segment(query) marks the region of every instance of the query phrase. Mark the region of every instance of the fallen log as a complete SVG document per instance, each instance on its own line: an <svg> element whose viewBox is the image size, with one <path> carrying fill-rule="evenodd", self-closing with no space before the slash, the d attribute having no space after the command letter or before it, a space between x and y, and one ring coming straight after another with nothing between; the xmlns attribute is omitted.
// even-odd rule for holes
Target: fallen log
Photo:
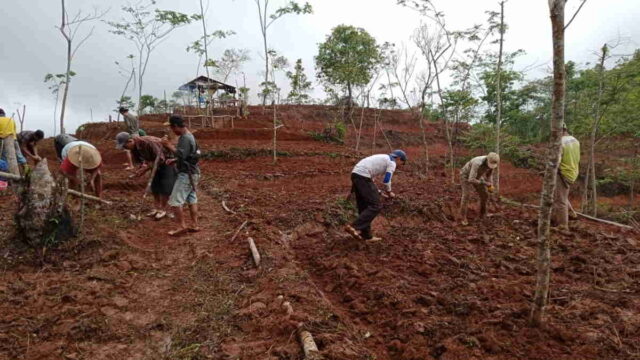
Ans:
<svg viewBox="0 0 640 360"><path fill-rule="evenodd" d="M305 356L304 359L307 360L311 360L320 359L320 356L318 348L310 332L305 330L304 331L301 325L298 329L298 336Z"/></svg>
<svg viewBox="0 0 640 360"><path fill-rule="evenodd" d="M627 225L608 220L598 218L594 217L575 211L571 205L569 205L569 209L577 216L590 220L606 224L623 228L628 229L634 229L634 227ZM503 202L510 205L527 207L532 208L539 209L540 206L532 204L528 204L520 203L516 201L506 198L501 198Z"/></svg>
<svg viewBox="0 0 640 360"><path fill-rule="evenodd" d="M233 215L234 215L237 213L232 210L228 208L225 202L226 201L222 201L222 206L225 211Z"/></svg>
<svg viewBox="0 0 640 360"><path fill-rule="evenodd" d="M89 195L87 194L83 194L75 190L69 189L68 188L67 192L70 196L71 195L78 197L83 198L86 200L90 200L99 202L103 203L107 205L112 205L112 202L107 200L102 199L95 196Z"/></svg>
<svg viewBox="0 0 640 360"><path fill-rule="evenodd" d="M250 236L248 240L249 245L254 262L257 268L260 266L261 258L257 248L254 241Z"/></svg>
<svg viewBox="0 0 640 360"><path fill-rule="evenodd" d="M248 220L245 220L236 231L230 241L232 243L239 234L244 227L248 224Z"/></svg>

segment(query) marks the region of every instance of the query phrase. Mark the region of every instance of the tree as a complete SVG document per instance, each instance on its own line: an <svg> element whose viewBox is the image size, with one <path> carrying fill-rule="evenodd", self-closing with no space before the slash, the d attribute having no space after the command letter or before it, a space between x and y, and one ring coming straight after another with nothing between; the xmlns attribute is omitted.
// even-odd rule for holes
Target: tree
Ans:
<svg viewBox="0 0 640 360"><path fill-rule="evenodd" d="M135 104L132 100L130 96L122 96L120 99L116 100L117 107L116 107L115 111L118 111L119 107L132 108L136 107L135 106Z"/></svg>
<svg viewBox="0 0 640 360"><path fill-rule="evenodd" d="M286 75L288 79L289 77L291 89L287 97L288 102L295 104L303 104L309 101L310 97L307 93L312 90L312 84L307 78L302 65L302 59L298 59L294 67L294 72L288 71Z"/></svg>
<svg viewBox="0 0 640 360"><path fill-rule="evenodd" d="M134 44L138 52L138 62L136 70L138 83L138 106L141 106L140 98L142 97L143 86L143 82L152 52L176 29L192 22L200 19L200 15L191 15L169 10L162 10L155 8L156 0L149 0L148 4L141 2L134 5L123 6L121 9L125 15L120 22L108 21L107 23L111 28L110 32L123 37ZM140 112L141 108L137 110Z"/></svg>
<svg viewBox="0 0 640 360"><path fill-rule="evenodd" d="M121 102L118 107L129 107L133 108L134 106L132 102L130 97L125 96L130 84L134 80L135 76L135 69L134 56L131 54L126 57L130 60L130 69L127 69L121 66L121 65L117 60L115 63L119 68L119 73L122 75L127 77L127 80L123 89L120 99L122 100L128 97L128 101L132 105L125 106L125 102ZM116 108L117 118L116 122L120 120L120 112Z"/></svg>
<svg viewBox="0 0 640 360"><path fill-rule="evenodd" d="M500 155L500 147L502 116L502 81L501 83L503 52L504 36L506 28L504 21L504 0L500 2L500 24L491 24L498 27L498 31L500 35L499 42L499 48L498 59L496 67L496 109L496 122L495 126L496 130L496 146L495 150L498 155ZM499 197L500 189L500 166L499 163L494 175L496 188L496 192Z"/></svg>
<svg viewBox="0 0 640 360"><path fill-rule="evenodd" d="M353 87L358 86L364 86L370 82L374 68L381 61L380 50L375 39L363 29L345 25L341 25L334 28L324 43L319 44L318 54L315 58L318 76L322 80L330 84L340 86L346 91L348 103L350 107L353 100Z"/></svg>
<svg viewBox="0 0 640 360"><path fill-rule="evenodd" d="M551 135L549 141L539 212L537 234L538 239L536 287L531 309L530 322L532 326L542 326L544 314L548 299L551 259L550 248L550 220L561 152L562 127L564 123L564 104L566 91L565 86L564 38L566 26L569 26L582 7L579 8L569 22L565 26L565 6L566 0L549 0L550 13L552 29L553 51L553 94L551 120Z"/></svg>
<svg viewBox="0 0 640 360"><path fill-rule="evenodd" d="M158 99L157 99L151 95L143 95L140 97L140 101L139 110L140 114L143 114L144 112L147 108L151 108L153 109L156 105Z"/></svg>
<svg viewBox="0 0 640 360"><path fill-rule="evenodd" d="M80 47L90 38L93 33L94 28L84 35L80 41L73 45L77 35L83 24L101 18L106 12L100 12L96 9L91 14L85 14L80 10L72 17L69 16L66 6L65 0L61 0L61 24L58 29L64 38L67 44L66 61L66 68L64 86L64 90L62 100L60 118L60 132L65 134L64 121L70 84L72 75L71 66L72 61Z"/></svg>
<svg viewBox="0 0 640 360"><path fill-rule="evenodd" d="M227 82L227 81L231 74L238 72L246 62L250 60L249 50L245 49L226 49L221 57L210 64L214 69L215 74L219 76L222 82Z"/></svg>
<svg viewBox="0 0 640 360"><path fill-rule="evenodd" d="M60 88L65 84L67 73L55 74L47 73L44 79L44 83L49 84L48 88L52 93L55 97L54 109L53 118L53 127L54 135L56 135L56 131L57 127L56 125L58 121L57 112L59 102ZM69 76L70 78L76 75L74 71L70 71Z"/></svg>
<svg viewBox="0 0 640 360"><path fill-rule="evenodd" d="M265 64L264 84L269 83L269 72L270 68L269 63L270 58L267 38L268 30L275 21L288 14L310 14L314 11L312 7L308 2L301 5L294 1L289 1L284 7L278 8L275 12L271 13L269 11L269 6L270 0L254 0L255 3L258 9L260 28L263 40L263 44ZM263 105L266 105L267 93L263 93Z"/></svg>
<svg viewBox="0 0 640 360"><path fill-rule="evenodd" d="M273 162L277 163L277 130L284 125L278 124L277 115L277 105L280 100L280 89L277 85L277 72L286 70L289 65L288 61L284 56L280 56L273 50L271 50L267 53L270 58L270 74L271 78L269 81L261 83L262 90L260 94L264 99L270 98L273 106Z"/></svg>

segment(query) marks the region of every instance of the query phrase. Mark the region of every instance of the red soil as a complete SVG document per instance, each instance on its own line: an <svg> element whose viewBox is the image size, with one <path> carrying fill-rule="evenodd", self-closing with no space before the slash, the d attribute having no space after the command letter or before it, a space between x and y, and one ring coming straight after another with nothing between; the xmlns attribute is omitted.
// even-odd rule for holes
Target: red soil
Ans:
<svg viewBox="0 0 640 360"><path fill-rule="evenodd" d="M305 133L311 127L321 128L323 107L293 107L278 147L289 154L273 164L268 156L252 156L233 161L223 158L202 161L203 179L199 186L202 232L173 239L165 235L173 221L131 220L130 215L145 214L151 202L140 200L145 179L127 180L122 165L124 158L97 129L92 138L104 154L107 198L114 201L113 207L90 205L83 236L57 248L34 252L12 242L10 216L0 219L1 254L0 303L0 359L302 359L302 352L294 333L299 321L313 334L324 359L637 359L640 340L640 233L582 221L572 223L572 234L553 233L551 293L545 329L529 328L527 321L535 280L536 214L532 209L501 205L487 221L477 220L477 209L471 210L471 225L464 227L456 222L459 187L451 184L443 165L446 146L438 136L435 123L430 125L430 175L424 178L420 160L409 163L393 178L397 199L385 202L383 213L374 223L374 232L385 240L365 246L342 233L340 224L353 216L342 201L349 191L349 170L362 155L352 151L353 133L345 146L312 141ZM200 130L195 134L204 150L269 149L272 140L255 129ZM535 173L503 164L501 188L504 195L521 200L536 200L542 182ZM405 113L398 113L398 127L390 120L388 127L398 134L391 146L408 148L411 159L421 155L419 132ZM246 241L248 235L255 239L263 259L259 270L253 266ZM293 305L294 314L287 317L279 307L278 294ZM3 197L0 207L5 215L14 211L10 197ZM375 151L386 151L388 145L378 132ZM232 243L231 237L245 220L250 223ZM371 151L372 130L364 138L366 153ZM236 214L227 214L220 205L223 200ZM266 127L268 119L249 119Z"/></svg>

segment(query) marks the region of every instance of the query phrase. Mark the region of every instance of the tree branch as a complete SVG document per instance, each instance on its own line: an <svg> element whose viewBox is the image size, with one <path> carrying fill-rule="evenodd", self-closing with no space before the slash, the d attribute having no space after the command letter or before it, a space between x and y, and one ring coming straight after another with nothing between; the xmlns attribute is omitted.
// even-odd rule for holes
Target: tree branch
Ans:
<svg viewBox="0 0 640 360"><path fill-rule="evenodd" d="M587 0L583 0L579 7L573 15L569 21L564 27L564 30L566 30L576 17L581 10L584 5L585 4Z"/></svg>

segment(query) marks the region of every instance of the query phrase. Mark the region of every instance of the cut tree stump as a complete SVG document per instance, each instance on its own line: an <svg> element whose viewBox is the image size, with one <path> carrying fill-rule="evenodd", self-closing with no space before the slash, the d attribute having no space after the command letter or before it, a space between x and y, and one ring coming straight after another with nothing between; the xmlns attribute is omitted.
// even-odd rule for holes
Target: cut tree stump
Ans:
<svg viewBox="0 0 640 360"><path fill-rule="evenodd" d="M253 238L249 237L248 240L249 245L254 262L257 268L258 266L259 268L261 260L261 257L256 246L254 241Z"/></svg>
<svg viewBox="0 0 640 360"><path fill-rule="evenodd" d="M66 206L67 189L63 178L57 181L52 177L47 165L48 160L44 159L38 163L24 180L19 192L20 201L18 210L15 216L18 239L34 247L47 247L67 240L76 234L71 216Z"/></svg>

